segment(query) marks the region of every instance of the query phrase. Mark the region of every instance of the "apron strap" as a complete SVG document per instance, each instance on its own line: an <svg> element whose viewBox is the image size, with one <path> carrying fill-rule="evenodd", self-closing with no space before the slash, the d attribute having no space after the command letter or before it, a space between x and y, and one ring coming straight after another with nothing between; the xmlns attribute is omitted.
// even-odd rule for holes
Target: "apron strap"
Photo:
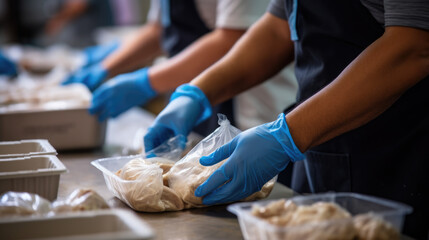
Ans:
<svg viewBox="0 0 429 240"><path fill-rule="evenodd" d="M292 41L296 41L299 40L298 38L296 26L297 10L298 4L298 0L293 0L293 4L292 8L293 8L288 20L289 24L289 26L291 33L291 39Z"/></svg>

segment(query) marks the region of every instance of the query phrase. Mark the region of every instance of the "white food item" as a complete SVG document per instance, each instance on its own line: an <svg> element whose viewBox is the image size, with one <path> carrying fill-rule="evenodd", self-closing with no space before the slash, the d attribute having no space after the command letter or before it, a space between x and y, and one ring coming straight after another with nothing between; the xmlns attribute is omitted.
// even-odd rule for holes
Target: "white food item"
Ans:
<svg viewBox="0 0 429 240"><path fill-rule="evenodd" d="M90 189L78 189L73 191L65 201L60 200L53 202L52 206L52 210L57 213L62 212L85 211L103 209L110 208L106 202L99 194L94 191Z"/></svg>
<svg viewBox="0 0 429 240"><path fill-rule="evenodd" d="M115 174L121 178L121 179L131 181L127 184L122 184L116 181L113 185L116 191L120 194L120 198L125 201L134 209L138 211L152 212L173 211L180 210L184 208L183 202L173 190L166 186L164 186L164 181L167 182L168 180L163 178L163 174L167 173L175 162L166 159L158 158L153 158L150 160L144 160L140 158L137 158L130 161L126 164Z"/></svg>
<svg viewBox="0 0 429 240"><path fill-rule="evenodd" d="M51 207L50 206L50 202L44 198L39 196L40 195L24 192L5 192L0 198L0 215L1 217L14 215L19 216L34 215L38 214L41 215L46 214L50 211Z"/></svg>
<svg viewBox="0 0 429 240"><path fill-rule="evenodd" d="M354 226L357 231L357 235L356 239L359 240L399 240L400 236L399 232L389 223L385 221L379 217L372 214L364 214L356 216L353 220Z"/></svg>
<svg viewBox="0 0 429 240"><path fill-rule="evenodd" d="M175 190L185 203L185 208L196 207L202 207L207 206L202 204L202 198L194 196L195 190L204 182L208 179L210 175L222 165L226 160L224 160L212 166L204 166L199 163L200 156L196 155L180 161L174 165L168 174L170 187ZM271 180L264 185L261 190L242 200L245 201L251 201L264 198L268 196L274 186L275 181Z"/></svg>

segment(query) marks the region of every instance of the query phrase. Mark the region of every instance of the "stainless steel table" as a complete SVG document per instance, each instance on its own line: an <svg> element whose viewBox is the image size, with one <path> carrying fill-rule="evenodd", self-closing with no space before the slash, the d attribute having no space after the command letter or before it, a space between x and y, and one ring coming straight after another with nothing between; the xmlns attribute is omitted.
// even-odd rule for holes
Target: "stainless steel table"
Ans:
<svg viewBox="0 0 429 240"><path fill-rule="evenodd" d="M81 152L75 152L59 153L58 157L64 163L69 171L61 176L58 197L63 199L76 189L85 187L90 188L96 191L106 199L111 207L128 209L130 211L135 212L115 197L106 187L102 173L90 164L91 161L101 158L122 155L128 153L127 149L133 148L135 134L144 132L154 119L153 115L135 107L117 119L109 120L105 146L100 150ZM176 239L180 240L191 239L243 239L237 219L237 218L226 210L226 205L220 205L198 209L193 209L175 212L155 213L135 213L140 217L146 221L154 230L156 235L155 239ZM294 194L290 189L278 183L275 186L268 199L275 199L285 197L290 197ZM193 134L189 137L195 141L202 138L197 135Z"/></svg>

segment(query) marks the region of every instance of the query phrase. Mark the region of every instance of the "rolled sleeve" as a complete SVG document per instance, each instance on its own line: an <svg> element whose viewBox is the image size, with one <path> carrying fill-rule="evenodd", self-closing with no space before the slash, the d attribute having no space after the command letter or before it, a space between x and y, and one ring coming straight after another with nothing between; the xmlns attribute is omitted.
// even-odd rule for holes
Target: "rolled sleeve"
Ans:
<svg viewBox="0 0 429 240"><path fill-rule="evenodd" d="M275 16L280 18L283 19L288 20L286 13L284 2L283 0L271 0L271 1L267 9L267 11Z"/></svg>
<svg viewBox="0 0 429 240"><path fill-rule="evenodd" d="M385 0L384 4L385 14L385 26L400 26L417 28L427 30L429 30L429 0L409 0L405 1L401 0Z"/></svg>
<svg viewBox="0 0 429 240"><path fill-rule="evenodd" d="M235 1L227 0L219 0L218 3L217 8L216 27L219 28L242 29L247 29L261 17L264 13L268 5L268 0L233 0Z"/></svg>

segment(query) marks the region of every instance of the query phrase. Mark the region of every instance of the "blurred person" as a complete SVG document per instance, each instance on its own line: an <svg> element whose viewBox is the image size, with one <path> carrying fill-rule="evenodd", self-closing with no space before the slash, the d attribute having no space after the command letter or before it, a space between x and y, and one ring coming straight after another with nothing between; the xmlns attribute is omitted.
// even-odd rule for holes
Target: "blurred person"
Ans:
<svg viewBox="0 0 429 240"><path fill-rule="evenodd" d="M135 37L121 44L118 49L109 55L102 61L80 70L68 78L65 83L79 82L84 84L92 90L96 89L102 82L109 78L115 77L94 91L91 113L98 114L101 121L111 117L115 117L134 106L144 104L149 100L157 95L169 92L181 84L189 81L225 55L228 51L258 17L262 15L268 5L268 1L250 0L229 1L225 0L197 1L168 1L152 0L147 23L139 31ZM217 106L214 111L226 114L233 124L234 117L238 115L238 127L247 128L264 122L275 117L275 113L281 110L284 105L288 105L294 102L297 86L290 68L274 77L267 83L236 99L235 105L231 100ZM204 136L212 132L218 126L216 114L199 124L193 129ZM149 68L144 68L130 73L119 75L118 74L132 71L144 66L164 52L168 53L169 60ZM98 48L99 52L106 52L111 45L103 45ZM262 111L252 111L253 107Z"/></svg>
<svg viewBox="0 0 429 240"><path fill-rule="evenodd" d="M57 43L66 44L73 47L81 47L94 44L94 32L98 27L112 26L115 22L110 1L84 0L63 0L61 1L52 2L51 8L57 9L51 18L46 23L42 40L45 45Z"/></svg>

